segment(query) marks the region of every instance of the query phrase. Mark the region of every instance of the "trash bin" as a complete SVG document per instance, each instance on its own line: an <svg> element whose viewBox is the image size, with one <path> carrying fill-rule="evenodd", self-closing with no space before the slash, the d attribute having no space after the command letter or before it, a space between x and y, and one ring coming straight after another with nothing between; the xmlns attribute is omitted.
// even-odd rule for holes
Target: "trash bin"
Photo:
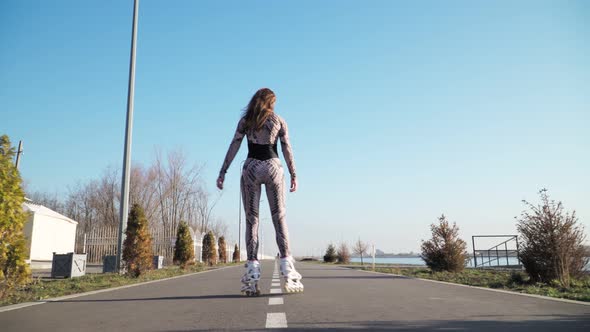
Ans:
<svg viewBox="0 0 590 332"><path fill-rule="evenodd" d="M72 253L60 254L56 254L54 251L53 255L51 277L54 278L61 277L68 278L77 277L85 275L86 269L86 254L76 254Z"/></svg>
<svg viewBox="0 0 590 332"><path fill-rule="evenodd" d="M103 257L103 273L117 273L116 258L118 258L114 255L107 255Z"/></svg>
<svg viewBox="0 0 590 332"><path fill-rule="evenodd" d="M153 255L153 269L161 269L163 268L164 256Z"/></svg>

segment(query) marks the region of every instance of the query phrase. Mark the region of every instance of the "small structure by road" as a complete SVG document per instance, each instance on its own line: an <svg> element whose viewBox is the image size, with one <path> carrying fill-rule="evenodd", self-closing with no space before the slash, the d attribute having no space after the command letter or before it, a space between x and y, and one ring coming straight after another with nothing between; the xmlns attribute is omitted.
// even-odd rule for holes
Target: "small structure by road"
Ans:
<svg viewBox="0 0 590 332"><path fill-rule="evenodd" d="M24 231L27 242L28 256L28 260L32 268L51 268L51 264L54 252L62 254L65 253L74 252L76 235L77 222L65 216L42 205L35 204L31 202L24 202L23 207L24 211L30 213L24 227Z"/></svg>

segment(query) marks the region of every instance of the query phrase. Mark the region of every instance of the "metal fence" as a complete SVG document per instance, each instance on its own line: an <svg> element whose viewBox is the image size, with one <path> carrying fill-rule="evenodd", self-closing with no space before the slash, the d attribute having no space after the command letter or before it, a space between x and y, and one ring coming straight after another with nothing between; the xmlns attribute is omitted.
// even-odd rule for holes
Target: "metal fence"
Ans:
<svg viewBox="0 0 590 332"><path fill-rule="evenodd" d="M518 236L516 235L478 235L472 236L473 252L474 264L476 268L481 267L521 267L521 261L520 263ZM496 239L506 239L506 240L493 246L482 249L478 249L476 246L476 240L481 238Z"/></svg>
<svg viewBox="0 0 590 332"><path fill-rule="evenodd" d="M87 231L83 229L78 229L76 233L75 253L87 253L87 264L103 264L103 256L116 255L117 251L118 227L108 226L100 226ZM171 265L173 259L177 228L157 227L150 227L149 231L152 238L152 247L154 255L164 256L164 265ZM202 244L203 236L191 228L190 231L194 245L195 261L202 262ZM231 261L233 249L228 243L226 250L228 257L228 261Z"/></svg>

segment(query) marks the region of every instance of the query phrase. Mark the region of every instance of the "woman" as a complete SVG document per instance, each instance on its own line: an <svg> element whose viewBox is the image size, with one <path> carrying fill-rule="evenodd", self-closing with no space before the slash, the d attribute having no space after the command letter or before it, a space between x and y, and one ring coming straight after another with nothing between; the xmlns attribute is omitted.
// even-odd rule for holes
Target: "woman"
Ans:
<svg viewBox="0 0 590 332"><path fill-rule="evenodd" d="M300 281L301 275L294 269L294 261L290 253L288 231L285 218L286 214L284 186L284 172L277 151L277 139L281 140L281 149L291 176L290 187L290 192L295 192L297 188L295 165L289 139L287 125L285 121L274 112L276 97L273 91L267 88L262 88L256 92L251 99L240 120L226 156L217 181L218 188L223 189L225 174L239 149L244 135L248 136L248 156L243 167L241 179L241 189L243 202L246 214L246 237L248 261L246 265L246 271L242 279L242 292L248 295L259 295L258 282L260 278L260 265L257 259L258 245L259 204L261 193L261 185L264 184L271 212L276 234L276 239L281 258L280 271L285 281L284 288L286 292L298 292L303 291L303 286Z"/></svg>

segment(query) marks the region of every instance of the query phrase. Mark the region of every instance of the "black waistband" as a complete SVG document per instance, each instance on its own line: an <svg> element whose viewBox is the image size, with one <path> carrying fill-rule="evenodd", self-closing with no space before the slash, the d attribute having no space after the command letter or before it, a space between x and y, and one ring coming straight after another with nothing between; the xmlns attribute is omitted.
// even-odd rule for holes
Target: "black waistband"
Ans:
<svg viewBox="0 0 590 332"><path fill-rule="evenodd" d="M252 158L260 160L265 160L273 158L278 158L277 148L277 144L256 144L248 141L248 147L249 151L248 154L248 158Z"/></svg>

